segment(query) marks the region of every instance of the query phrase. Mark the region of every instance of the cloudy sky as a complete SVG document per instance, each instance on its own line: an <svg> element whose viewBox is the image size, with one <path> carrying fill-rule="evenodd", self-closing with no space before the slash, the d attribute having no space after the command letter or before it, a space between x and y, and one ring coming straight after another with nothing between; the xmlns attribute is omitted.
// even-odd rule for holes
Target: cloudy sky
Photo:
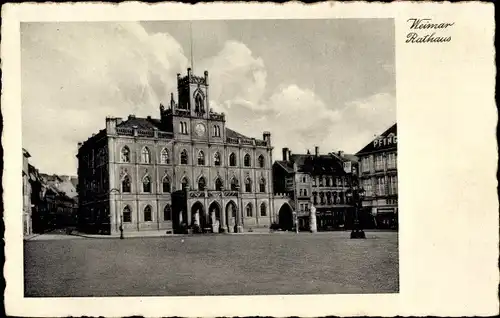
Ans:
<svg viewBox="0 0 500 318"><path fill-rule="evenodd" d="M335 20L266 20L135 22L117 23L25 23L21 24L23 145L32 155L31 162L43 172L76 175L76 158L77 144L104 127L106 116L125 117L130 115L159 117L159 102L168 103L170 92L176 92L176 73L185 74L191 59L190 23L192 32L194 72L199 75L208 69L210 78L210 102L213 110L227 113L227 126L249 136L261 138L264 130L272 132L275 158L279 158L282 147L286 146L296 153L302 153L318 144L322 153L339 150L353 153L359 150L377 134L381 133L396 121L394 27L393 19L339 19Z"/></svg>

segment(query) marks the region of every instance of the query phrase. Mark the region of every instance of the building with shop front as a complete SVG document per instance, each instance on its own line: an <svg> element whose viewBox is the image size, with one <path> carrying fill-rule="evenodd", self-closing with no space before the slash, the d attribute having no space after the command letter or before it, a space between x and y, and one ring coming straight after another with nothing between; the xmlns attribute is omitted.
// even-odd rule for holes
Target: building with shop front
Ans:
<svg viewBox="0 0 500 318"><path fill-rule="evenodd" d="M282 160L276 161L273 166L273 176L275 192L285 193L290 197L291 207L282 206L279 211L278 218L280 227L284 229L291 229L294 225L295 216L300 230L309 230L309 213L312 205L316 207L317 229L321 231L351 227L353 220L353 207L346 196L347 191L353 183L357 182L357 160L355 156L346 154L342 152L323 154L319 154L319 148L315 146L315 153L311 155L309 151L305 154L294 154L287 148L282 149ZM296 216L291 215L295 212Z"/></svg>
<svg viewBox="0 0 500 318"><path fill-rule="evenodd" d="M189 68L186 76L177 75L177 102L172 94L168 107L160 106L160 118L130 116L124 120L120 118L106 118L106 127L79 145L78 154L79 228L84 231L116 234L122 230L125 234L129 232L156 230L175 233L190 230L228 232L269 228L274 219L272 180L272 157L271 134L264 131L261 139L248 137L228 128L225 114L213 112L209 107L209 79L207 70L202 77L195 76Z"/></svg>
<svg viewBox="0 0 500 318"><path fill-rule="evenodd" d="M369 209L374 217L376 227L381 228L397 228L398 222L398 184L397 161L397 125L395 124L388 129L360 150L356 155L359 159L360 165L360 182L365 191L365 198L363 202L363 207Z"/></svg>

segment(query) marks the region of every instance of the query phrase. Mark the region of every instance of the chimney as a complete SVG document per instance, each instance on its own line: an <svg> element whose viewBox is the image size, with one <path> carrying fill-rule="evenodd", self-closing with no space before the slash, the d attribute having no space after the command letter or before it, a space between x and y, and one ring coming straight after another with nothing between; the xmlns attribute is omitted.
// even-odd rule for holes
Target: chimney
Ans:
<svg viewBox="0 0 500 318"><path fill-rule="evenodd" d="M319 156L319 147L317 146L315 146L315 156Z"/></svg>
<svg viewBox="0 0 500 318"><path fill-rule="evenodd" d="M208 81L208 72L206 69L204 72L204 76L205 84L208 85L209 84Z"/></svg>
<svg viewBox="0 0 500 318"><path fill-rule="evenodd" d="M151 120L153 118L151 116L147 116L147 120Z"/></svg>
<svg viewBox="0 0 500 318"><path fill-rule="evenodd" d="M289 149L285 147L286 148L282 148L282 160L284 161L288 161L289 158L288 157Z"/></svg>
<svg viewBox="0 0 500 318"><path fill-rule="evenodd" d="M188 77L191 78L192 74L192 70L193 69L189 68L187 70Z"/></svg>
<svg viewBox="0 0 500 318"><path fill-rule="evenodd" d="M338 151L338 155L341 157L343 157L344 153L344 151Z"/></svg>
<svg viewBox="0 0 500 318"><path fill-rule="evenodd" d="M291 150L288 150L288 159L291 160L291 156L292 154Z"/></svg>
<svg viewBox="0 0 500 318"><path fill-rule="evenodd" d="M130 114L128 117L129 121L131 119L133 119L137 117L133 114Z"/></svg>

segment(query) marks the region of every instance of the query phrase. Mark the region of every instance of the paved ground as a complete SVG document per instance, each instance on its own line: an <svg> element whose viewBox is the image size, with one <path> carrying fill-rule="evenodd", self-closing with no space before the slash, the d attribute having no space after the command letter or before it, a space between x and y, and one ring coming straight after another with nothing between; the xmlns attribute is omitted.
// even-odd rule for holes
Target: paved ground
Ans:
<svg viewBox="0 0 500 318"><path fill-rule="evenodd" d="M398 245L396 232L367 232L367 240L350 240L348 232L329 232L313 234L305 233L297 234L291 233L252 235L228 235L182 236L117 239L95 239L60 235L42 236L24 243L25 296L128 296L282 294L361 293L389 293L398 291Z"/></svg>

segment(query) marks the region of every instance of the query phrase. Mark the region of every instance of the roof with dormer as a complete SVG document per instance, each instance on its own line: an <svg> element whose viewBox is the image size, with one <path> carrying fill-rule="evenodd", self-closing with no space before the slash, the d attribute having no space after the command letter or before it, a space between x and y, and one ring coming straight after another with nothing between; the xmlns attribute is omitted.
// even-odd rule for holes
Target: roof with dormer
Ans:
<svg viewBox="0 0 500 318"><path fill-rule="evenodd" d="M326 155L300 154L293 154L290 156L290 160L285 161L284 160L274 162L289 174L294 172L294 164L296 164L298 172L308 173L312 175L321 175L325 174L338 175L344 175L345 173L343 166L343 161L334 156L330 154Z"/></svg>
<svg viewBox="0 0 500 318"><path fill-rule="evenodd" d="M369 153L383 151L388 150L397 149L397 144L392 144L382 147L376 147L374 141L378 139L382 139L387 137L391 135L396 136L397 136L397 123L393 125L381 134L375 138L371 141L357 153L356 152L356 156L358 156Z"/></svg>

